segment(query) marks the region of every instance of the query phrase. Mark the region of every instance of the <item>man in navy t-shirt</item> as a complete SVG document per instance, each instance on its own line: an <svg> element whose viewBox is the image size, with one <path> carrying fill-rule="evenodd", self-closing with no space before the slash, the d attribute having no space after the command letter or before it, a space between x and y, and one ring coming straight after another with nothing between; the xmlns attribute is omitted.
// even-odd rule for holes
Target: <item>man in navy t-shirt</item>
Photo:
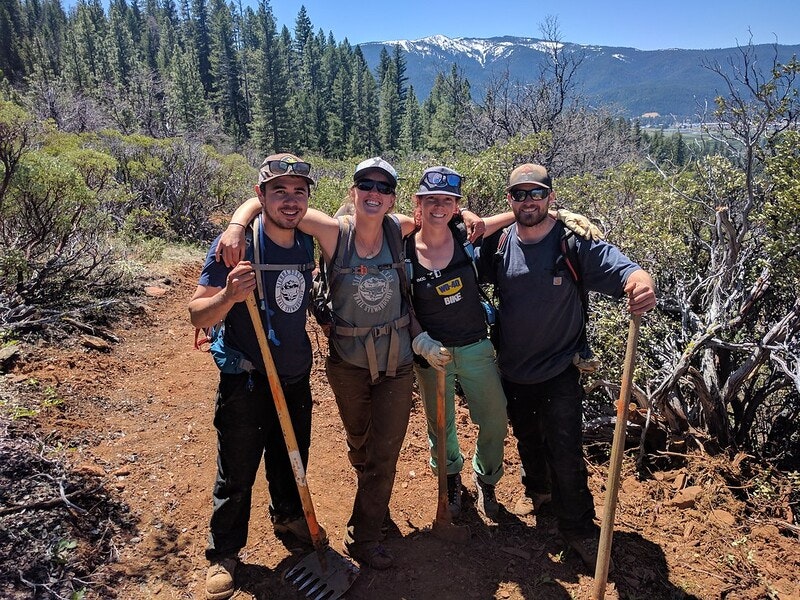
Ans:
<svg viewBox="0 0 800 600"><path fill-rule="evenodd" d="M305 328L313 263L312 244L296 227L307 211L311 186L310 165L292 154L269 155L261 165L256 193L263 208L253 227L243 223L238 225L253 232L247 238L246 259L230 268L214 259L218 238L211 246L196 290L188 306L194 327L208 328L224 320L224 345L231 367L221 371L214 416L218 445L217 472L213 495L213 508L206 558L211 562L206 579L206 595L209 600L222 600L234 594L233 579L240 549L246 545L251 503L251 491L263 455L270 496L270 514L276 534L287 543L311 544L311 540L253 325L244 300L257 291L262 326L267 335L294 428L303 464L307 464L310 441L312 400L309 383L313 352Z"/></svg>
<svg viewBox="0 0 800 600"><path fill-rule="evenodd" d="M576 364L585 350L583 306L578 286L570 275L561 250L562 225L547 213L555 197L551 179L544 166L524 164L512 170L507 187L507 198L516 218L501 246L503 252L480 255L479 266L484 277L496 286L498 301L498 364L507 401L508 412L523 468L522 481L531 506L547 492L548 477L552 477L552 502L562 536L591 569L595 567L599 532L594 522L595 512L582 452L582 404L584 393ZM610 243L575 238L584 288L618 298L627 295L629 312L640 314L655 307L654 285L650 276ZM484 242L483 248L498 246Z"/></svg>

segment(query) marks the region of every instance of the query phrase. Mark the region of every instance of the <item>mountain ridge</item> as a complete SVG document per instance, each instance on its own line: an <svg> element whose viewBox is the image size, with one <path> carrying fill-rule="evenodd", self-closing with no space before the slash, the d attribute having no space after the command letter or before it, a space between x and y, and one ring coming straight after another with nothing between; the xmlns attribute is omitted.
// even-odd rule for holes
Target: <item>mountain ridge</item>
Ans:
<svg viewBox="0 0 800 600"><path fill-rule="evenodd" d="M396 44L404 50L407 80L420 100L427 98L437 73L449 73L453 63L470 83L474 99L479 100L487 84L494 78L508 73L510 81L526 84L536 81L549 44L558 43L565 52L585 56L576 78L579 89L590 105L610 107L622 116L631 118L653 113L679 120L693 120L707 107L712 107L714 98L727 91L725 83L719 75L704 67L703 63L720 65L731 74L729 59L735 60L746 46L702 50L674 48L654 50L642 50L621 46L607 46L548 41L530 37L500 36L488 38L461 37L453 38L439 34L415 40L393 40L359 44L367 62L373 70L378 64L382 47L391 52ZM773 55L783 64L800 53L800 45L758 44L751 47L760 61L765 60L766 71L771 66Z"/></svg>

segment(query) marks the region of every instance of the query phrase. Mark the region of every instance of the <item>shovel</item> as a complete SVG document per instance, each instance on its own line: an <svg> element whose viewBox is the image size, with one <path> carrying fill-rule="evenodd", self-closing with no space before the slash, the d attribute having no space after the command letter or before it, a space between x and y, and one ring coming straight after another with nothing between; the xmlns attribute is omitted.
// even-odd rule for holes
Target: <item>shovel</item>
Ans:
<svg viewBox="0 0 800 600"><path fill-rule="evenodd" d="M295 586L309 598L316 600L334 600L341 597L350 587L359 573L359 568L350 561L330 548L321 533L314 509L298 445L283 392L264 331L254 295L250 295L246 302L262 355L270 387L305 516L315 551L307 556L294 567L285 573L284 578Z"/></svg>
<svg viewBox="0 0 800 600"><path fill-rule="evenodd" d="M609 469L599 543L594 585L592 597L595 600L603 600L607 581L614 521L625 442L628 408L632 382L641 315L633 315L630 322L619 398L617 402L617 413Z"/></svg>
<svg viewBox="0 0 800 600"><path fill-rule="evenodd" d="M438 491L438 498L436 518L433 524L432 531L435 536L446 541L464 544L470 540L470 529L466 526L453 525L447 497L447 490L445 422L445 375L443 371L437 370L437 384L436 389L437 409L436 416Z"/></svg>

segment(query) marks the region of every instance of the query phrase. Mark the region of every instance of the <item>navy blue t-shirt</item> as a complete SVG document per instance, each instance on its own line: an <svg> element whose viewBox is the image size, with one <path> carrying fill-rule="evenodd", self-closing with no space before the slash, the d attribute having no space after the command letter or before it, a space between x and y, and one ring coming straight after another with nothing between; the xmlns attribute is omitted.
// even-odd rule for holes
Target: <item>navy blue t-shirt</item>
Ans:
<svg viewBox="0 0 800 600"><path fill-rule="evenodd" d="M279 377L283 383L293 383L300 380L310 372L312 361L312 349L306 330L306 312L311 284L311 270L301 272L295 269L287 269L279 271L259 271L270 314L269 319L280 345L268 341ZM247 307L243 301L232 307L225 319L224 345L242 351L259 372L266 373L260 350ZM303 233L295 232L295 245L288 249L275 244L265 235L261 235L261 261L268 264L301 264L309 262L309 253L301 237ZM210 247L198 284L213 287L225 287L227 275L231 270L221 261L215 261L214 251L219 241L219 236ZM268 331L266 314L260 310L264 332ZM246 255L252 261L251 240L247 239Z"/></svg>
<svg viewBox="0 0 800 600"><path fill-rule="evenodd" d="M479 254L479 268L483 277L495 284L498 301L498 325L499 330L498 365L504 378L516 383L525 384L540 383L561 373L572 361L574 354L582 349L583 308L578 287L571 277L561 254L560 241L563 226L557 222L546 237L537 243L528 244L519 241L515 225L510 226L505 252L497 259ZM605 242L592 242L576 236L576 243L585 290L598 292L617 298L623 296L625 283L631 273L641 268L614 246Z"/></svg>

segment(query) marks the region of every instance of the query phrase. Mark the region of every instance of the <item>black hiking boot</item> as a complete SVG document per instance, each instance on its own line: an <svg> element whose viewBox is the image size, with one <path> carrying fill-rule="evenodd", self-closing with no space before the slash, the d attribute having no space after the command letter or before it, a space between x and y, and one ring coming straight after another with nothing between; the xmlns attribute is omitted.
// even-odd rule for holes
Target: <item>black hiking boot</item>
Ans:
<svg viewBox="0 0 800 600"><path fill-rule="evenodd" d="M462 500L462 485L460 473L447 475L447 494L448 506L451 518L456 518L461 514Z"/></svg>

